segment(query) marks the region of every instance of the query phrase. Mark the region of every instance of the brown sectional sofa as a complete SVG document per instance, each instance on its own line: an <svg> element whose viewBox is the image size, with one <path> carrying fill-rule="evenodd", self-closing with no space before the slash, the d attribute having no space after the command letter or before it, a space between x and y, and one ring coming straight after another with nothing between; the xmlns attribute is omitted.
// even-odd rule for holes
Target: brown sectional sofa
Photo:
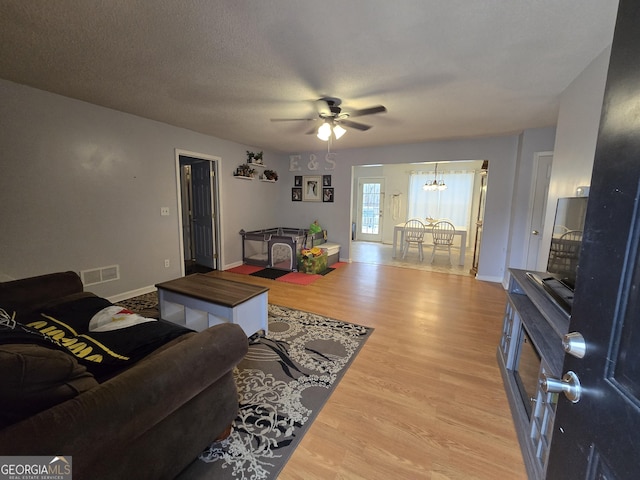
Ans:
<svg viewBox="0 0 640 480"><path fill-rule="evenodd" d="M72 456L73 478L83 479L124 478L149 479L173 478L187 466L212 442L223 435L237 414L238 398L232 371L247 352L248 340L239 325L222 324L201 332L176 332L165 326L171 334L163 334L161 345L133 362L101 378L95 376L86 362L57 345L53 348L40 341L30 342L29 333L21 336L13 343L6 327L0 327L0 381L2 385L0 396L0 456L21 455ZM63 272L0 283L0 306L20 324L22 320L36 326L39 318L53 318L48 312L64 312L78 303L99 301L96 296L84 290L78 275L73 272Z"/></svg>

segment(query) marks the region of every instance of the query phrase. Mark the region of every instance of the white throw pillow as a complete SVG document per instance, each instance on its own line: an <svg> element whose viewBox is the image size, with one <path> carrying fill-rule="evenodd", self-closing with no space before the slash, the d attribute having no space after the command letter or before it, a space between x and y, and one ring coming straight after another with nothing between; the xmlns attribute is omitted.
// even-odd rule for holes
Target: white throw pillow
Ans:
<svg viewBox="0 0 640 480"><path fill-rule="evenodd" d="M94 332L99 332L110 331L124 328L143 323L156 321L156 319L143 317L121 306L114 305L104 308L95 314L90 321L89 326L89 331Z"/></svg>

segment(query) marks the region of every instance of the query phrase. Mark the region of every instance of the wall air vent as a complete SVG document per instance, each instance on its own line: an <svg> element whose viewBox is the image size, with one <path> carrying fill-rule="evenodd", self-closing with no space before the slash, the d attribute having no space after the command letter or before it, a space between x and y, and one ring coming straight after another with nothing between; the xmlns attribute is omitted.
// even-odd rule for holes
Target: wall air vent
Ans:
<svg viewBox="0 0 640 480"><path fill-rule="evenodd" d="M99 284L120 279L119 270L119 265L110 265L112 266L99 267L99 268L84 270L80 272L80 275L84 286Z"/></svg>

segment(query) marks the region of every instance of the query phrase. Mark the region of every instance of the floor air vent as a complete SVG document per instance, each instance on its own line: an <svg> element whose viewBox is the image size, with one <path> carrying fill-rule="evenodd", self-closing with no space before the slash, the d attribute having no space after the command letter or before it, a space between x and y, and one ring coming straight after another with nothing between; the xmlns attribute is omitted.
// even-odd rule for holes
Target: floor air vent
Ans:
<svg viewBox="0 0 640 480"><path fill-rule="evenodd" d="M86 270L81 271L80 273L82 281L85 286L98 284L108 282L108 281L119 280L119 265L109 266Z"/></svg>

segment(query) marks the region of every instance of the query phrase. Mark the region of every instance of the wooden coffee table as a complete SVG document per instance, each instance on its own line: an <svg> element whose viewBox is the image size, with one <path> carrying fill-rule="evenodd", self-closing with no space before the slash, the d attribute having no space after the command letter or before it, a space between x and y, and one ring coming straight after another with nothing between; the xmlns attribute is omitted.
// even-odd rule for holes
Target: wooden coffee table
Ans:
<svg viewBox="0 0 640 480"><path fill-rule="evenodd" d="M266 335L268 331L267 313L268 309L268 288L264 287L226 280L202 274L195 274L157 284L160 315L162 319L185 326L194 330L200 331L218 324L228 322L240 325L248 336L263 331Z"/></svg>

